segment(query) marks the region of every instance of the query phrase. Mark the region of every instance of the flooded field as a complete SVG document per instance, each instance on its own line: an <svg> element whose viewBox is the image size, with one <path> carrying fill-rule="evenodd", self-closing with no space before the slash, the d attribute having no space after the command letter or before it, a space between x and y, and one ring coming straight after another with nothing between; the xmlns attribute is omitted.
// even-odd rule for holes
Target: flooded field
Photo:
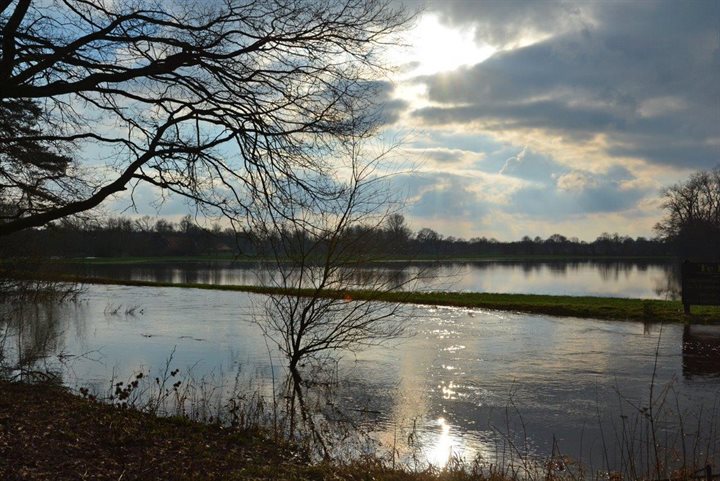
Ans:
<svg viewBox="0 0 720 481"><path fill-rule="evenodd" d="M407 286L412 289L563 295L583 295L659 299L673 299L679 295L679 275L677 267L669 262L572 261L538 262L494 261L472 262L398 262L376 263L357 273L357 284L362 284L362 274L387 277L395 284L416 279ZM275 272L255 263L254 262L190 262L123 264L76 264L62 265L61 269L86 276L161 282L247 285L268 284Z"/></svg>
<svg viewBox="0 0 720 481"><path fill-rule="evenodd" d="M620 440L643 423L651 406L669 456L682 451L684 438L686 451L717 462L720 458L718 400L720 396L720 326L664 325L537 316L504 312L416 306L403 312L408 334L388 343L355 353L339 353L332 367L332 397L323 401L340 412L352 413L376 443L371 448L386 453L395 450L404 461L443 465L454 458L502 461L517 452L542 457L560 453L599 469L621 461ZM99 394L111 392L112 382L132 380L141 371L151 379L178 368L177 379L211 386L222 404L222 393L241 386L248 392L252 389L270 398L282 381L287 363L253 320L262 297L239 293L188 289L90 286L78 302L30 307L2 327L6 359L16 355L58 371L64 383L75 388L88 387ZM313 379L312 366L306 366L306 379Z"/></svg>

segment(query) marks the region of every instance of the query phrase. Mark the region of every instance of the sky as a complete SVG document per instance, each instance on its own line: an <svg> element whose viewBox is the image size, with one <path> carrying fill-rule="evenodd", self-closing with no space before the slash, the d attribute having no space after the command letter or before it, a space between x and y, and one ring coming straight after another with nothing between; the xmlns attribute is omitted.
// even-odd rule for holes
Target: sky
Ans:
<svg viewBox="0 0 720 481"><path fill-rule="evenodd" d="M432 0L425 3L404 2L411 8L423 8L401 46L387 50L386 59L398 69L384 80L384 138L403 140L396 155L409 170L403 169L390 181L405 205L404 215L413 231L427 226L446 236L495 238L505 241L516 240L525 235L547 237L555 233L591 241L604 232L653 237L653 225L662 218L660 189L686 179L691 173L720 166L720 0L684 1L610 1ZM178 215L181 208L170 203L159 215Z"/></svg>
<svg viewBox="0 0 720 481"><path fill-rule="evenodd" d="M385 128L405 133L404 155L415 162L415 170L394 180L406 195L406 217L413 228L430 227L446 235L468 238L482 236L514 241L525 235L546 237L554 233L591 240L606 231L635 236L653 236L653 225L661 219L660 194L662 187L685 180L692 172L720 166L720 1L616 1L602 2L449 0L427 2L408 38L410 46L390 56L402 67L390 84L394 122Z"/></svg>

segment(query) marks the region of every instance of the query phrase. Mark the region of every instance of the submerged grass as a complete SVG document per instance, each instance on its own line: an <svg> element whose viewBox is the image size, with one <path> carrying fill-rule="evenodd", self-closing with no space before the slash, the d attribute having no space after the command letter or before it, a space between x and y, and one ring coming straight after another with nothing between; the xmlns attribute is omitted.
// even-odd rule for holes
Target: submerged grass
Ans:
<svg viewBox="0 0 720 481"><path fill-rule="evenodd" d="M584 296L567 296L467 292L444 292L404 291L382 292L358 290L341 291L325 290L322 296L351 300L367 300L501 310L544 315L631 321L696 323L713 323L720 322L720 306L693 306L691 315L684 314L681 302L676 301ZM290 294L303 296L317 295L316 291L309 289L294 290L263 286L241 285L217 285L193 283L178 283L85 277L59 275L53 277L54 280L98 284L157 287L189 288L230 291L238 291L262 294Z"/></svg>

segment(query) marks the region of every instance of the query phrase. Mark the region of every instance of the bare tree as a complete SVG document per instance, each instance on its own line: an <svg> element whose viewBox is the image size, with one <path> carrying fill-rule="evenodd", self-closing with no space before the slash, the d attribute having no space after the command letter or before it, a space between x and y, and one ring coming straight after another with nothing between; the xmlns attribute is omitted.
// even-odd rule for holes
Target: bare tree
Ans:
<svg viewBox="0 0 720 481"><path fill-rule="evenodd" d="M271 284L278 288L278 293L268 296L258 322L266 336L272 340L287 357L292 375L299 377L298 366L305 360L324 356L340 350L354 350L395 338L404 332L403 318L399 314L399 303L378 303L385 292L402 289L416 278L391 276L372 268L371 263L382 249L376 234L393 214L394 203L386 187L385 178L375 170L385 153L363 162L358 141L346 145L346 179L335 179L337 196L314 205L304 200L285 204L282 210L268 208L263 222L258 224L258 233L263 229L272 260L268 265ZM363 291L363 299L352 298L353 289Z"/></svg>
<svg viewBox="0 0 720 481"><path fill-rule="evenodd" d="M655 226L655 230L665 239L674 244L679 255L700 259L720 259L720 167L713 170L697 172L684 182L671 186L663 191L663 206L667 212L665 218Z"/></svg>
<svg viewBox="0 0 720 481"><path fill-rule="evenodd" d="M387 151L365 160L362 139L346 143L337 161L340 166L335 177L323 179L337 195L319 202L300 191L296 192L292 202L274 203L265 210L254 231L260 234L269 250L264 254L272 260L266 263L265 280L277 289L275 293L258 300L256 321L265 335L285 356L290 368L284 390L286 433L300 432L325 458L330 456L331 439L355 432L353 416L328 402L321 409L309 399L319 396L327 400L332 390L332 383L322 382L327 373L324 363L339 352L354 351L394 339L405 332L408 311L399 302L382 302L384 294L408 287L418 276L393 275L372 264L386 252L384 229L390 219L397 221L396 204L387 186L387 178L380 173L381 163ZM349 422L349 432L340 428ZM329 418L333 428L328 429Z"/></svg>
<svg viewBox="0 0 720 481"><path fill-rule="evenodd" d="M41 2L0 0L0 110L25 116L20 128L0 126L0 205L0 236L92 209L113 195L144 183L190 198L200 207L238 219L257 208L257 199L283 199L300 190L311 200L338 195L320 179L334 168L329 154L347 138L370 133L380 115L370 107L382 68L377 52L408 22L408 14L393 7L391 0L229 0L210 2L155 0L55 0ZM38 165L16 152L34 146L44 149L46 161Z"/></svg>

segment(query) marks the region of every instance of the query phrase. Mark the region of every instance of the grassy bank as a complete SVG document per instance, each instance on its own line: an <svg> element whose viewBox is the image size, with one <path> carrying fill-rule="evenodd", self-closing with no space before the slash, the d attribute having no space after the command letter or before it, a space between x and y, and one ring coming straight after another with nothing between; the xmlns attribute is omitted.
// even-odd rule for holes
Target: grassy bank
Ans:
<svg viewBox="0 0 720 481"><path fill-rule="evenodd" d="M693 306L692 315L688 316L683 313L682 304L678 301L653 300L581 296L567 296L458 292L391 292L381 293L358 290L351 291L325 291L324 296L345 299L368 300L488 309L548 315L587 318L657 322L708 323L720 322L720 307L712 306ZM249 292L263 294L293 293L299 295L313 295L314 291L308 289L289 291L277 288L241 285L212 285L204 284L122 280L99 278L88 278L69 276L62 276L55 279L92 284L102 284L136 286L186 288Z"/></svg>
<svg viewBox="0 0 720 481"><path fill-rule="evenodd" d="M7 481L68 480L172 480L176 481L195 480L337 480L412 481L490 479L461 471L445 472L409 473L382 467L375 461L346 466L327 464L311 464L293 452L290 446L275 443L261 434L193 422L183 418L161 418L129 409L123 409L79 397L58 386L43 384L32 385L0 381L0 479Z"/></svg>

